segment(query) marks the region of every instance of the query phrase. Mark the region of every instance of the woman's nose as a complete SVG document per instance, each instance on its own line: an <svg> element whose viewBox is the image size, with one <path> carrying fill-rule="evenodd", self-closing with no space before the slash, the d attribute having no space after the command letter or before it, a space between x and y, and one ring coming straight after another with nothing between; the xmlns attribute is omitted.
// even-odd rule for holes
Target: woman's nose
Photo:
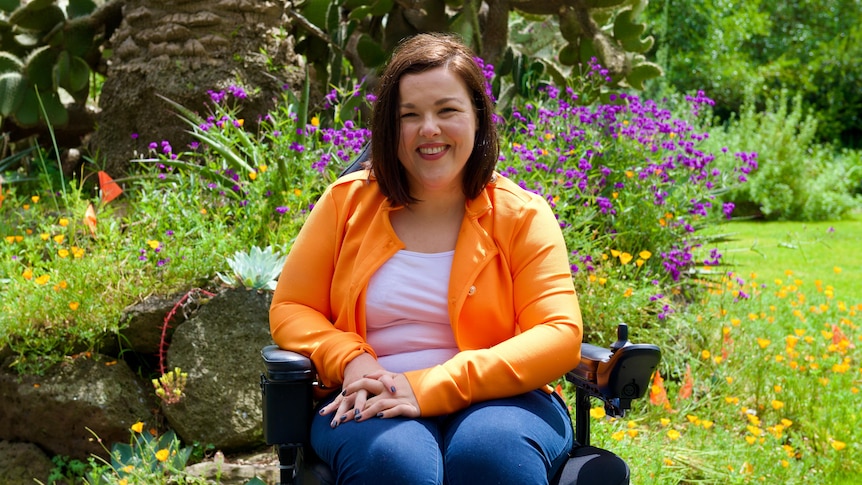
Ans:
<svg viewBox="0 0 862 485"><path fill-rule="evenodd" d="M438 135L440 132L438 121L433 115L428 115L423 117L419 133L421 137L429 138Z"/></svg>

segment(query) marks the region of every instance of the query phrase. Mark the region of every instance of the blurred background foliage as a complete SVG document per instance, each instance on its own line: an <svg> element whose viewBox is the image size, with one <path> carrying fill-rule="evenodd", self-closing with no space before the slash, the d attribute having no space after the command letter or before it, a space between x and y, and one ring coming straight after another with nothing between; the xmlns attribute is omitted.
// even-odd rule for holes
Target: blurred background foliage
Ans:
<svg viewBox="0 0 862 485"><path fill-rule="evenodd" d="M502 115L549 84L576 88L595 57L607 79L599 91L579 93L578 104L611 103L619 92L637 93L645 99L673 98L703 92L714 101L710 134L729 146L760 154L760 168L752 174L751 183L725 197L739 206L737 214L770 219L820 220L843 217L857 206L862 190L862 94L858 61L862 53L862 0L754 0L745 2L725 0L471 0L466 2L421 0L280 0L266 4L282 11L281 29L271 34L288 40L306 74L303 86L285 83L300 121L327 109L332 94L373 90L379 68L400 40L418 32L445 31L458 33L494 70L492 89ZM194 31L171 22L187 10L218 12L222 3L202 0L188 5L142 0L0 0L0 175L8 181L33 179L45 167L60 167L40 174L64 182L74 174L116 163L100 140L127 140L129 126L153 126L153 118L175 119L169 106L127 112L148 121L117 123L117 115L97 117L110 96L122 102L122 92L100 93L100 87L123 60L115 54L112 35L118 27L136 28L129 15L165 14L160 27L176 33L178 46L193 43ZM367 107L357 96L336 115L340 121L367 119ZM299 66L282 66L271 56L266 75L286 80ZM188 72L188 84L198 90L215 89L201 69ZM35 162L28 150L37 143L62 164ZM247 86L258 99L277 99L273 86ZM234 52L235 69L243 69L242 59L268 52ZM263 118L266 112L246 114L245 119ZM120 137L99 137L99 133L122 132ZM134 172L131 152L124 169ZM179 127L175 144L188 135ZM203 105L185 107L196 112L206 111ZM237 79L253 78L237 71Z"/></svg>

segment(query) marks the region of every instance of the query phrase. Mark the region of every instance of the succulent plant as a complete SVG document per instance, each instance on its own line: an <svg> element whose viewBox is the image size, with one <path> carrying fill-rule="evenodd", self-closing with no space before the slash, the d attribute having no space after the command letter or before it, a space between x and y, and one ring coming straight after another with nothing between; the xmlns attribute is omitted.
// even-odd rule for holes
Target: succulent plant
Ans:
<svg viewBox="0 0 862 485"><path fill-rule="evenodd" d="M274 290L276 286L276 280L280 274L286 258L269 246L262 250L254 245L248 253L241 251L236 252L233 257L226 258L232 272L228 274L217 273L220 279L226 284L233 287L244 287L251 290Z"/></svg>

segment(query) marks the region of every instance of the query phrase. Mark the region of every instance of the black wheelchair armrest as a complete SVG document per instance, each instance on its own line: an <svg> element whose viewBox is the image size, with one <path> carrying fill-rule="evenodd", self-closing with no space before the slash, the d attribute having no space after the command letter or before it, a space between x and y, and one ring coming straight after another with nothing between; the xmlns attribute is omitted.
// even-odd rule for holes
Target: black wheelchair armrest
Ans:
<svg viewBox="0 0 862 485"><path fill-rule="evenodd" d="M576 403L575 407L576 429L576 440L583 445L589 445L589 411L591 407L590 398L594 397L602 401L607 415L621 417L631 408L631 402L644 396L649 388L651 377L660 360L661 352L658 346L650 344L631 344L627 338L628 332L626 324L620 324L617 330L618 340L607 349L585 343L581 347L581 360L577 367L566 374L565 379L576 386Z"/></svg>
<svg viewBox="0 0 862 485"><path fill-rule="evenodd" d="M308 442L311 415L313 403L312 389L315 385L316 372L310 359L298 353L281 349L276 345L269 345L260 350L266 371L261 375L260 380L263 402L263 428L264 438L267 444L295 444L300 445Z"/></svg>

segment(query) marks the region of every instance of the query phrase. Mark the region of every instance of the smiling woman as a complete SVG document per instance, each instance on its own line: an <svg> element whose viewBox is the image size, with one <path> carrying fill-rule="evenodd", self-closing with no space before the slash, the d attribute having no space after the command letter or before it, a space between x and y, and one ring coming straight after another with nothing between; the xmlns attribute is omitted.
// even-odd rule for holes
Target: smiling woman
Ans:
<svg viewBox="0 0 862 485"><path fill-rule="evenodd" d="M494 173L499 149L492 104L485 90L485 78L472 53L451 36L420 35L401 44L381 78L374 110L370 169L342 177L330 186L309 215L288 256L269 312L273 339L280 347L307 355L313 362L322 383L337 392L322 396L312 424L311 443L318 456L331 466L340 483L547 483L566 461L574 439L566 404L546 385L578 364L583 329L561 228L545 199ZM624 471L625 464L611 454L609 459Z"/></svg>

